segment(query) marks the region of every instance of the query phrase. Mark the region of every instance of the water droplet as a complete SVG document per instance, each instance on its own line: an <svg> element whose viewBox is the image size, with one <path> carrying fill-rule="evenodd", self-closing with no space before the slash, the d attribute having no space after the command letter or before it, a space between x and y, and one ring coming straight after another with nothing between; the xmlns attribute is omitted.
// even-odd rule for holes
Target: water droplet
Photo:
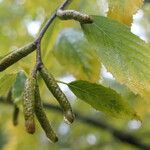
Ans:
<svg viewBox="0 0 150 150"><path fill-rule="evenodd" d="M73 123L75 117L71 110L70 110L66 112L64 117L64 121L68 124L69 124L69 125Z"/></svg>
<svg viewBox="0 0 150 150"><path fill-rule="evenodd" d="M134 130L136 130L140 128L142 124L141 121L137 120L132 120L128 122L128 125L129 129Z"/></svg>

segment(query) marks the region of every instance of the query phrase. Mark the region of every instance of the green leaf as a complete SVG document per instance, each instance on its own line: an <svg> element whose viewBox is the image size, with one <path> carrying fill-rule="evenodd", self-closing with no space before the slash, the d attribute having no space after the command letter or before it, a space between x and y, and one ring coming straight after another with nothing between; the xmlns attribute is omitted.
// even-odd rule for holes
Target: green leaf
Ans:
<svg viewBox="0 0 150 150"><path fill-rule="evenodd" d="M61 32L57 40L56 47L54 51L54 54L57 59L62 66L66 68L65 69L75 75L76 78L81 79L87 80L95 82L98 81L100 74L100 61L95 54L94 49L90 47L90 46L85 38L84 38L82 33L73 29L69 28L71 29L66 29Z"/></svg>
<svg viewBox="0 0 150 150"><path fill-rule="evenodd" d="M12 74L7 74L3 75L0 79L0 96L2 96L6 95L9 90L11 87L15 79L16 75L15 73L10 73Z"/></svg>
<svg viewBox="0 0 150 150"><path fill-rule="evenodd" d="M49 27L42 40L41 49L44 51L42 55L43 59L47 59L45 61L49 60L48 55L52 55L50 53L51 49L53 49L55 42L56 36L58 31L56 30L58 30L56 26L59 24L58 20L54 21L56 22L53 22L51 26Z"/></svg>
<svg viewBox="0 0 150 150"><path fill-rule="evenodd" d="M20 100L21 100L24 89L26 78L25 74L23 73L25 72L20 71L17 75L16 79L12 88L12 96L14 101L16 102Z"/></svg>
<svg viewBox="0 0 150 150"><path fill-rule="evenodd" d="M148 115L149 111L148 112L149 108L150 110L149 99L143 99L140 95L136 95L128 88L124 85L122 85L115 80L108 78L103 78L102 81L102 85L105 85L103 86L108 87L114 90L118 93L125 99L129 102L129 104L133 107L136 112L137 115L141 117L139 118L143 120L147 113Z"/></svg>
<svg viewBox="0 0 150 150"><path fill-rule="evenodd" d="M150 99L150 49L149 45L135 35L131 33L129 28L126 26L110 19L100 16L92 16L94 20L94 24L83 24L82 27L83 30L90 43L97 49L98 54L100 57L103 64L104 64L108 71L110 71L118 81L122 84L124 84L131 89L134 93L138 93L142 96L146 98L149 97Z"/></svg>
<svg viewBox="0 0 150 150"><path fill-rule="evenodd" d="M133 117L134 116L134 112L125 100L117 93L113 90L109 88L107 88L101 85L92 83L85 81L81 81L75 81L68 84L69 87L76 96L85 102L89 104L94 108L105 113L118 118L123 118L127 116Z"/></svg>
<svg viewBox="0 0 150 150"><path fill-rule="evenodd" d="M119 83L115 80L113 79L103 77L102 82L101 84L106 87L108 87L114 90L127 100L132 104L134 103L132 102L136 103L136 100L135 99L140 95L136 95L127 87L126 86Z"/></svg>

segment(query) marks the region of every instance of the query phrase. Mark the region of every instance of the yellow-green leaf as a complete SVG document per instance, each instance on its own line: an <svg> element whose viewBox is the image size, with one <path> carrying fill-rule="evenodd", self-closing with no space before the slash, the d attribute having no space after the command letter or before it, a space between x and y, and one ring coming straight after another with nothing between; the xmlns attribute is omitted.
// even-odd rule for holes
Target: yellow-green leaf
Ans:
<svg viewBox="0 0 150 150"><path fill-rule="evenodd" d="M114 21L105 17L97 16L92 16L94 20L94 24L86 24L82 25L82 28L86 36L89 40L89 41L97 50L98 54L100 57L103 64L104 64L108 71L110 71L118 81L122 84L124 84L131 89L134 93L138 93L142 96L146 98L150 98L150 49L149 45L135 35L131 33L129 28L126 26L116 21Z"/></svg>
<svg viewBox="0 0 150 150"><path fill-rule="evenodd" d="M70 28L71 29L66 29L61 32L57 40L56 47L54 51L55 56L62 66L66 68L65 69L75 75L76 78L81 79L87 80L95 82L99 80L100 68L100 61L95 54L94 49L90 47L90 46L85 38L84 38L82 33L80 32Z"/></svg>
<svg viewBox="0 0 150 150"><path fill-rule="evenodd" d="M129 102L129 104L133 107L136 112L137 115L141 117L139 118L143 120L146 114L147 115L149 112L150 107L149 100L150 99L144 99L141 97L139 96L141 95L136 95L129 89L124 85L122 85L115 80L113 79L107 78L103 78L102 81L102 85L103 85L110 88L114 90L118 93L125 99Z"/></svg>
<svg viewBox="0 0 150 150"><path fill-rule="evenodd" d="M108 1L109 5L108 17L112 18L122 23L126 24L130 26L133 20L133 16L142 5L143 4L143 0L110 0Z"/></svg>
<svg viewBox="0 0 150 150"><path fill-rule="evenodd" d="M0 96L6 95L9 90L10 89L12 85L15 80L16 74L14 73L10 73L12 74L7 74L3 75L0 79Z"/></svg>
<svg viewBox="0 0 150 150"><path fill-rule="evenodd" d="M98 84L92 83L85 81L81 81L81 80L79 81L75 81L68 84L69 87L76 96L85 102L89 104L94 108L105 113L118 118L123 118L127 116L133 117L134 116L134 112L125 100L117 93L113 90L109 88L107 88L103 86Z"/></svg>
<svg viewBox="0 0 150 150"><path fill-rule="evenodd" d="M25 82L27 78L24 73L25 72L21 71L19 72L18 72L17 76L12 88L12 95L14 102L19 102L17 101L22 100L23 93L25 84Z"/></svg>

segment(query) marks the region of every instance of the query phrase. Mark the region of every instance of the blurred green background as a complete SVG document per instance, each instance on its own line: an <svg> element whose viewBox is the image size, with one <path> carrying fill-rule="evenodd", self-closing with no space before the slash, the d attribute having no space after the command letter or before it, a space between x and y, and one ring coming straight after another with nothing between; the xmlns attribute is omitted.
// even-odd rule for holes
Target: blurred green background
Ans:
<svg viewBox="0 0 150 150"><path fill-rule="evenodd" d="M50 143L46 137L38 122L37 123L37 130L34 135L30 135L25 132L24 121L20 99L20 97L15 99L20 107L19 126L14 127L12 123L12 117L13 107L6 104L0 104L0 150L40 150L86 150L90 149L95 150L136 150L137 148L128 144L121 142L113 137L108 131L86 124L84 124L76 120L71 126L66 124L63 120L63 114L47 110L46 112L53 127L58 135L59 139L58 143L54 144ZM35 0L37 1L29 0L0 0L0 57L2 57L13 50L30 42L36 37L42 25L50 15L64 0ZM73 110L75 110L86 116L91 117L97 120L103 120L108 122L112 126L125 132L127 131L140 138L146 143L150 143L150 128L149 130L150 119L149 108L146 104L139 107L139 111L144 112L142 122L134 120L120 120L107 116L101 112L97 112L88 105L83 102L76 99L76 98L65 85L60 84L60 86L67 95L73 107ZM71 21L64 21L56 20L49 29L42 43L42 53L45 64L57 79L67 82L74 80L75 78L60 65L55 58L52 51L56 42L57 38L63 29L70 28L74 28L80 31L80 26L77 22ZM132 26L132 31L148 42L150 42L150 3L146 2L134 17L134 22ZM106 16L107 8L107 2L104 0L75 0L69 7L89 14L93 14ZM5 71L7 73L23 70L25 74L28 74L34 64L35 57L35 53L33 53ZM44 102L45 102L57 105L54 99L40 79L40 86L41 96ZM111 76L104 69L103 76L106 77ZM0 77L4 74L0 73ZM5 92L4 95L6 95L8 91ZM143 111L147 109L146 113Z"/></svg>

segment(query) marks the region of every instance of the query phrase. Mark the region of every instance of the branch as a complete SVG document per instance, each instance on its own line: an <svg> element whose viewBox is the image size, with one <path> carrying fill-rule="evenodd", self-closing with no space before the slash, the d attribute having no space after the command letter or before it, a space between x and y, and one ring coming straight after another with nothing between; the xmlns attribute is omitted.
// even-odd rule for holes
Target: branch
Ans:
<svg viewBox="0 0 150 150"><path fill-rule="evenodd" d="M35 50L36 50L38 43L40 43L44 35L48 28L55 19L57 17L56 14L58 9L63 9L69 5L72 1L73 0L65 0L63 4L55 11L47 22L41 30L39 35L35 41L21 48L16 50L9 54L5 57L0 60L0 72L3 71L21 59L28 55ZM36 54L40 55L40 52L39 53L40 49L38 49ZM39 61L42 61L40 60L36 59ZM40 56L38 56L36 56L38 57Z"/></svg>
<svg viewBox="0 0 150 150"><path fill-rule="evenodd" d="M119 130L115 128L111 125L109 125L106 121L98 119L98 120L91 118L93 117L84 116L79 113L76 111L74 111L75 116L76 116L75 118L80 122L86 124L84 125L89 125L95 127L99 129L102 129L107 131L111 134L117 139L121 142L126 143L141 149L142 150L150 150L150 145L145 144L138 138L137 138L129 133L122 131ZM59 113L62 113L62 110L57 106L46 103L43 104L43 105L45 109ZM3 97L0 97L0 103L7 104L13 104L13 103L9 101L5 101L7 100Z"/></svg>
<svg viewBox="0 0 150 150"><path fill-rule="evenodd" d="M36 74L37 70L41 69L41 68L43 64L41 56L41 41L45 34L47 30L52 23L55 19L57 16L57 12L59 9L63 9L62 10L66 8L71 2L73 0L65 0L65 1L52 15L48 20L44 26L41 30L39 35L35 42L36 42L37 47L36 56L36 65L34 70L34 74Z"/></svg>
<svg viewBox="0 0 150 150"><path fill-rule="evenodd" d="M65 2L57 9L56 10L48 20L44 26L41 30L39 35L35 41L25 46L10 53L5 57L0 60L0 72L3 71L18 61L31 53L35 50L36 50L37 46L37 43L41 42L41 40L43 37L45 33L51 24L55 19L57 16L57 10L62 10L69 5L72 1L73 0L65 0ZM146 0L143 2L147 3L150 2L150 0ZM41 64L42 63L38 63L42 61L37 59L38 60L37 64ZM40 55L40 52L36 52L39 54L37 55ZM37 50L37 51L41 51L39 50L41 49ZM39 56L37 57L39 58ZM59 14L58 15L59 17Z"/></svg>
<svg viewBox="0 0 150 150"><path fill-rule="evenodd" d="M62 9L62 10L66 8L72 1L73 0L65 0L65 2L57 9L56 10L48 20L44 26L41 30L39 35L37 39L37 41L40 41L44 35L51 24L55 19L57 17L56 12L57 14L57 10Z"/></svg>

